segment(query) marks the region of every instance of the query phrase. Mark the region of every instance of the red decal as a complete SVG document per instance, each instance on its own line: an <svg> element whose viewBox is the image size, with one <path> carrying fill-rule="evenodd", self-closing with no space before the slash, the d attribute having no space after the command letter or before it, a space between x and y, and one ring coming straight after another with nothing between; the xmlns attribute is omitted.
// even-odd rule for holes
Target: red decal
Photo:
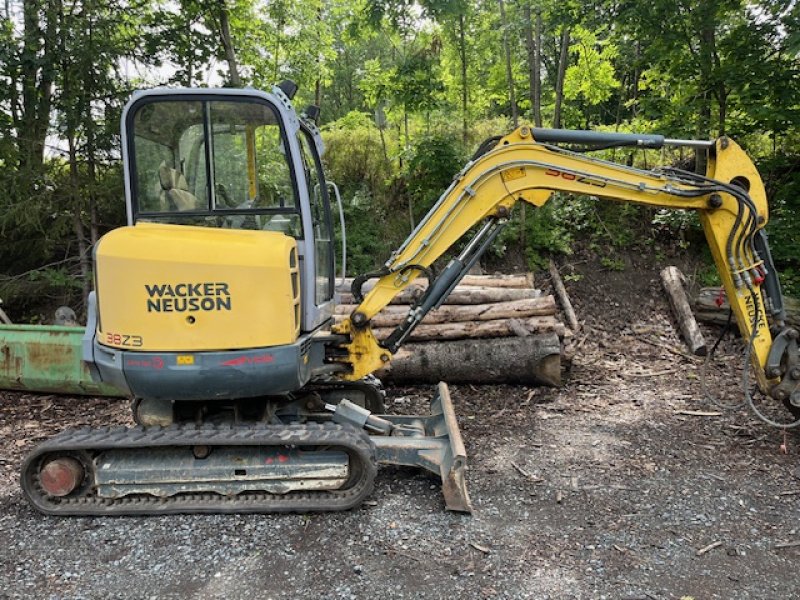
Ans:
<svg viewBox="0 0 800 600"><path fill-rule="evenodd" d="M272 363L274 360L274 356L270 354L263 354L265 355L253 356L242 356L224 361L220 365L231 367L240 366L248 364L263 364Z"/></svg>
<svg viewBox="0 0 800 600"><path fill-rule="evenodd" d="M288 462L289 458L285 455L279 454L278 456L278 460L280 463L284 463Z"/></svg>
<svg viewBox="0 0 800 600"><path fill-rule="evenodd" d="M248 357L243 356L238 358L222 362L222 366L239 366L248 363Z"/></svg>
<svg viewBox="0 0 800 600"><path fill-rule="evenodd" d="M718 308L722 307L725 301L725 293L724 289L720 289L720 290L717 296L714 301Z"/></svg>
<svg viewBox="0 0 800 600"><path fill-rule="evenodd" d="M160 357L155 357L151 360L126 359L126 366L134 367L149 368L158 370L162 369L164 365L164 360Z"/></svg>

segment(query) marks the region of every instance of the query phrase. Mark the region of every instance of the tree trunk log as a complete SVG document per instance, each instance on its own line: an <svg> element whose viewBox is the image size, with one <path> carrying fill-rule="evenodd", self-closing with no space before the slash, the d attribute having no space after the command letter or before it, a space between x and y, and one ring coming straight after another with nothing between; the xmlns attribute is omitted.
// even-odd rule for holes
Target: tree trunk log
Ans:
<svg viewBox="0 0 800 600"><path fill-rule="evenodd" d="M537 298L543 296L540 290L529 288L504 288L466 287L456 287L446 299L444 305L463 304L483 304ZM421 296L424 292L424 287L413 285L405 289L389 302L393 305L402 304L407 305ZM353 296L348 292L339 292L338 304L355 304Z"/></svg>
<svg viewBox="0 0 800 600"><path fill-rule="evenodd" d="M505 319L489 321L477 321L420 325L413 330L408 339L410 341L449 340L514 336L518 336L524 331L531 333L555 332L561 338L566 334L564 325L552 316L543 316L518 319ZM374 328L373 332L378 340L384 340L394 329L393 328Z"/></svg>
<svg viewBox="0 0 800 600"><path fill-rule="evenodd" d="M473 274L467 274L459 282L456 289L464 287L516 288L532 288L534 283L533 273L529 272L522 274L475 275ZM338 286L339 291L344 292L349 292L351 288L354 278L347 277L344 281L343 285ZM428 285L428 281L424 278L418 278L410 282L409 286L419 286L424 288ZM365 283L362 287L362 291L366 292L373 288L377 280L373 279Z"/></svg>
<svg viewBox="0 0 800 600"><path fill-rule="evenodd" d="M661 271L662 283L667 294L674 314L677 320L684 338L693 354L699 356L705 356L707 352L707 347L702 334L692 312L683 284L684 277L675 266L669 266Z"/></svg>
<svg viewBox="0 0 800 600"><path fill-rule="evenodd" d="M730 306L727 298L724 294L720 296L722 288L716 287L702 288L694 299L693 306L695 310L696 318L702 321L723 325L727 322ZM787 315L787 324L795 328L800 327L800 300L794 298L784 297L784 302ZM718 298L721 298L721 304L717 304Z"/></svg>
<svg viewBox="0 0 800 600"><path fill-rule="evenodd" d="M456 383L488 383L531 384L561 386L561 347L558 336L554 333L523 337L410 344L403 347L386 367L375 374L382 379L396 383L434 383L441 381Z"/></svg>
<svg viewBox="0 0 800 600"><path fill-rule="evenodd" d="M486 321L501 319L518 318L537 316L551 316L556 314L556 305L553 296L548 295L540 298L519 300L507 302L475 305L446 305L427 313L421 324L431 324L453 322ZM396 327L407 317L409 306L396 305L387 307L371 319L372 327ZM338 305L335 309L335 315L349 315L357 307L353 305Z"/></svg>

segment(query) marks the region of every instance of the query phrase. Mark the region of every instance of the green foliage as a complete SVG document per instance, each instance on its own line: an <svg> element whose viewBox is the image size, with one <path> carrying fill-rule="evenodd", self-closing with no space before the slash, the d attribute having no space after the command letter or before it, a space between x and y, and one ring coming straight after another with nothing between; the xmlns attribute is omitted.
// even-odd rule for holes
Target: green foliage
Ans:
<svg viewBox="0 0 800 600"><path fill-rule="evenodd" d="M124 221L119 135L120 110L133 89L158 85L228 85L232 80L221 30L226 15L242 83L265 89L286 77L301 85L295 104L321 103L326 167L343 192L349 224L351 273L380 265L448 185L478 142L511 129L511 109L505 71L501 24L496 0L311 0L307 2L230 0L225 2L141 0L124 8L83 0L12 2L0 24L0 73L8 85L0 86L0 233L3 237L0 289L8 305L24 295L72 300L80 295L79 245ZM770 233L773 251L787 291L800 295L800 205L800 168L796 155L800 142L800 10L785 2L722 0L587 3L583 0L546 0L531 4L542 16L542 113L545 127L553 122L559 99L563 126L605 130L658 132L673 137L709 137L726 131L761 162L771 201ZM548 253L569 253L578 242L600 253L664 237L684 248L702 238L694 213L659 211L584 197L557 197L540 210L527 209L524 224L518 212L495 246L496 253L516 253L532 266L542 266ZM524 3L505 2L512 76L519 112L529 116L533 106ZM602 158L649 169L662 158L658 152L606 151ZM562 98L557 98L562 31L568 34ZM43 265L53 265L34 279L20 275ZM665 164L687 157L664 153ZM620 267L610 258L605 268Z"/></svg>
<svg viewBox="0 0 800 600"><path fill-rule="evenodd" d="M800 297L800 156L781 156L763 162L760 167L771 198L770 210L771 216L767 228L771 250L785 293L794 297Z"/></svg>
<svg viewBox="0 0 800 600"><path fill-rule="evenodd" d="M427 213L463 166L465 161L458 144L451 135L441 134L434 134L423 138L416 142L412 150L412 157L409 161L404 178L409 198L413 206L414 223L418 221Z"/></svg>
<svg viewBox="0 0 800 600"><path fill-rule="evenodd" d="M384 196L388 181L392 177L391 166L384 153L380 133L369 115L362 112L353 111L340 119L325 126L323 130L323 138L327 147L323 158L328 177L339 185L345 198L349 198L360 192L374 198Z"/></svg>
<svg viewBox="0 0 800 600"><path fill-rule="evenodd" d="M570 51L575 57L575 63L567 68L564 85L564 97L568 100L579 99L587 105L595 106L609 99L614 91L620 84L616 77L613 61L618 55L617 47L607 39L599 42L596 34L581 27L576 27L573 32L576 42L570 47Z"/></svg>
<svg viewBox="0 0 800 600"><path fill-rule="evenodd" d="M570 199L557 196L540 208L526 207L524 225L520 217L521 211L517 212L516 216L503 230L491 248L491 252L496 256L503 257L512 249L520 247L522 237L522 228L524 227L525 248L521 248L528 268L532 270L539 270L547 268L547 255L556 253L568 255L572 253L573 231L568 220L568 212L565 208Z"/></svg>

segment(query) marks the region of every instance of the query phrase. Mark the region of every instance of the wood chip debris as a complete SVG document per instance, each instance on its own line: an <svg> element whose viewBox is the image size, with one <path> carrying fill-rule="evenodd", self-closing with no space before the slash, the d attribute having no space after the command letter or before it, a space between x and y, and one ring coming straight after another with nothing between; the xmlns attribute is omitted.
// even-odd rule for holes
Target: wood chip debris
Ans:
<svg viewBox="0 0 800 600"><path fill-rule="evenodd" d="M686 410L679 410L674 413L677 415L693 416L704 417L712 417L723 416L724 413L720 412L712 411Z"/></svg>
<svg viewBox="0 0 800 600"><path fill-rule="evenodd" d="M712 550L722 546L723 542L721 541L716 541L704 547L697 550L696 552L696 556L701 556L707 553Z"/></svg>
<svg viewBox="0 0 800 600"><path fill-rule="evenodd" d="M532 474L519 465L512 461L509 463L525 478L530 480L535 483L539 483L544 481L544 479L536 477Z"/></svg>
<svg viewBox="0 0 800 600"><path fill-rule="evenodd" d="M489 554L491 552L490 548L474 542L470 542L470 546L479 551L485 554Z"/></svg>

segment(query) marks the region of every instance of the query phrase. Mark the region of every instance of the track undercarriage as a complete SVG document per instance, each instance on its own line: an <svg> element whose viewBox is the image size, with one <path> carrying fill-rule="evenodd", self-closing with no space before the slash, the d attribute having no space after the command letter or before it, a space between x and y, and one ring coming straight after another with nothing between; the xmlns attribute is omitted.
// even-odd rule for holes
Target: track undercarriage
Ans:
<svg viewBox="0 0 800 600"><path fill-rule="evenodd" d="M37 446L23 464L22 487L31 504L43 513L58 515L112 515L185 513L280 512L308 512L346 510L359 505L372 490L378 463L420 467L441 476L447 509L471 512L465 481L466 456L446 385L441 383L428 416L376 416L371 409L382 411L382 392L370 382L311 387L301 395L285 401L209 402L183 405L151 401L134 403L134 414L139 426L132 428L83 429L67 431Z"/></svg>

